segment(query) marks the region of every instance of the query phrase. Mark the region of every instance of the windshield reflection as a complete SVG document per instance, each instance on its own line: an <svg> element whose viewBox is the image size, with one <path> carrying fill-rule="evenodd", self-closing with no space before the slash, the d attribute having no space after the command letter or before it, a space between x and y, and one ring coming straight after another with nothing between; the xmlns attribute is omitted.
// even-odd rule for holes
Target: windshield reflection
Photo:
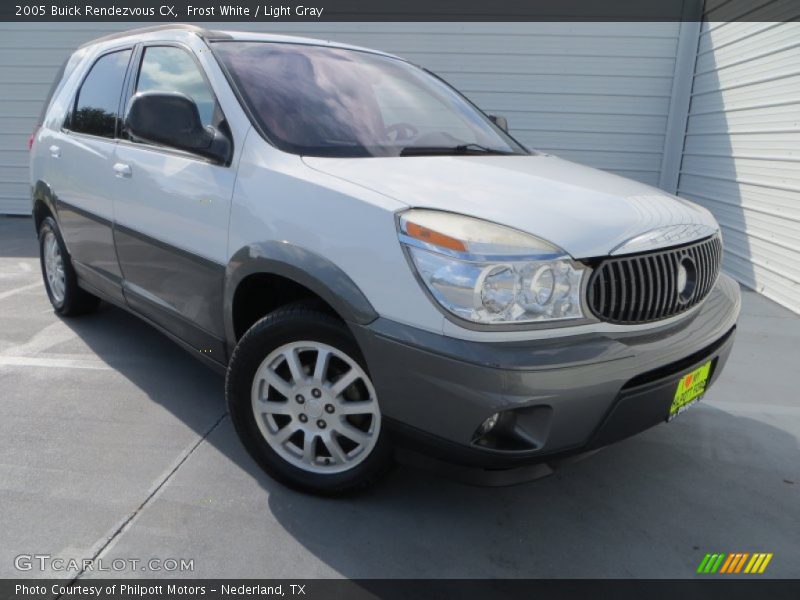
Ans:
<svg viewBox="0 0 800 600"><path fill-rule="evenodd" d="M215 51L230 72L245 102L266 136L281 149L298 154L341 157L392 156L424 154L428 148L431 154L498 153L526 153L523 149L457 93L439 79L401 60L367 52L308 45L265 42L225 42L214 43Z"/></svg>

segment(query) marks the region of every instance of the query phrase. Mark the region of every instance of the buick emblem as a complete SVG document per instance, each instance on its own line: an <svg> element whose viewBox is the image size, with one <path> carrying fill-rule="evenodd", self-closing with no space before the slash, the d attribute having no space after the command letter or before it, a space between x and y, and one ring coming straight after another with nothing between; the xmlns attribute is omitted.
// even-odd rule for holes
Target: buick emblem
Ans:
<svg viewBox="0 0 800 600"><path fill-rule="evenodd" d="M694 260L689 256L685 256L679 263L677 271L677 288L678 298L681 303L685 303L689 301L695 289L697 278L697 270Z"/></svg>

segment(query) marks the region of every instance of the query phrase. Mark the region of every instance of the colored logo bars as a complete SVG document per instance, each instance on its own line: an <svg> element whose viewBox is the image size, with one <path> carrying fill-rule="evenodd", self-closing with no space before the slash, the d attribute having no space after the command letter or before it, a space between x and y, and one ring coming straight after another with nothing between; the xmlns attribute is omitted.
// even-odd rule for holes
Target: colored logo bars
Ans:
<svg viewBox="0 0 800 600"><path fill-rule="evenodd" d="M715 553L713 554L706 554L696 570L697 574L736 574L740 573L749 574L763 574L767 566L773 557L773 553L732 553L728 554L722 553Z"/></svg>

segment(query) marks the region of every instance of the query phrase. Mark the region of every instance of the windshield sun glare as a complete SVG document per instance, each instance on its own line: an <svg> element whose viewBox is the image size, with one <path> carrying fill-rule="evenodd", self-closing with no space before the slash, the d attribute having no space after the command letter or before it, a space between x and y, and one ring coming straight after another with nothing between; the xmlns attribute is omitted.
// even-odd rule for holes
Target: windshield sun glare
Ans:
<svg viewBox="0 0 800 600"><path fill-rule="evenodd" d="M527 152L456 91L435 76L400 59L363 51L321 46L267 42L223 41L214 43L214 51L228 71L245 104L265 137L282 150L303 155L345 157L438 155L445 154L523 154Z"/></svg>

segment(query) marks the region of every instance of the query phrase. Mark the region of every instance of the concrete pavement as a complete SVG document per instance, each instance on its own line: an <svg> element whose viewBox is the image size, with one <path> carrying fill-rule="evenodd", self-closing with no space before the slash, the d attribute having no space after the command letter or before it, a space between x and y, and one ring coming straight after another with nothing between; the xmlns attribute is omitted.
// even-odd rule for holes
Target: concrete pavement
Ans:
<svg viewBox="0 0 800 600"><path fill-rule="evenodd" d="M264 475L243 450L224 411L223 380L153 329L121 310L106 305L95 315L62 321L53 314L42 286L31 220L0 217L0 542L0 577L65 576L63 572L15 569L15 556L42 553L65 558L138 559L192 559L193 572L164 573L127 569L118 576L253 577L691 577L705 552L774 552L767 574L776 577L800 577L800 420L799 317L752 292L745 292L743 312L735 348L722 378L701 403L674 421L618 444L539 481L508 488L473 488L406 467L397 468L384 482L360 497L331 500L306 496L284 488Z"/></svg>

